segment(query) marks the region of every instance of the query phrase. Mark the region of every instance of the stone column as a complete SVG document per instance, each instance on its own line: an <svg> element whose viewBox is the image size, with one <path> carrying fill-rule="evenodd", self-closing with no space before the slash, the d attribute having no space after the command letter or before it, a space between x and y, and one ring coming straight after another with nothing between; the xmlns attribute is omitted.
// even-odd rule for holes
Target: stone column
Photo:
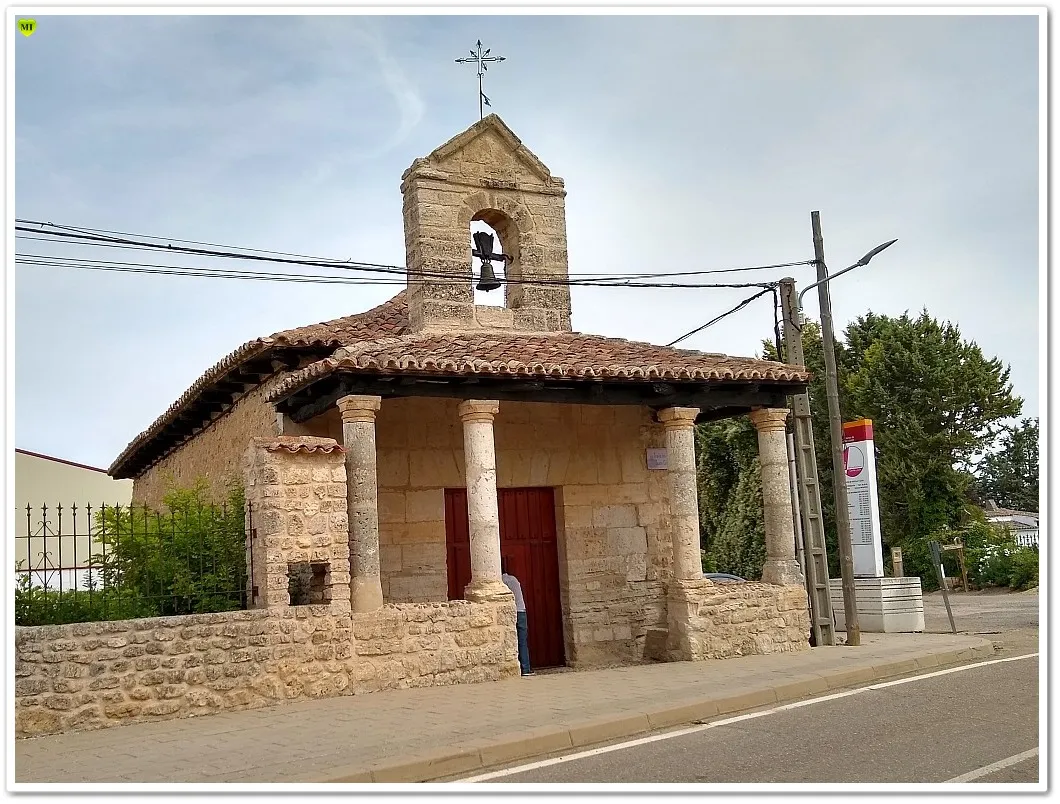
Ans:
<svg viewBox="0 0 1060 804"><path fill-rule="evenodd" d="M465 400L459 405L458 412L463 423L472 579L465 590L465 599L475 602L496 602L511 598L511 593L501 580L500 540L495 447L493 421L500 407L496 401Z"/></svg>
<svg viewBox="0 0 1060 804"><path fill-rule="evenodd" d="M377 396L348 395L337 400L341 415L347 479L347 501L351 573L351 602L353 612L367 612L380 608L383 604L380 576L377 472L377 458L375 436L375 416L381 405L381 398Z"/></svg>
<svg viewBox="0 0 1060 804"><path fill-rule="evenodd" d="M696 408L675 407L659 410L658 417L665 429L668 454L668 475L674 561L673 566L675 581L695 581L703 578L700 548L700 529L694 443L694 422L700 411Z"/></svg>
<svg viewBox="0 0 1060 804"><path fill-rule="evenodd" d="M804 581L801 569L795 557L795 536L788 468L785 423L788 413L788 409L759 408L748 414L758 433L764 513L766 560L763 567L762 580L767 583L791 585L802 585Z"/></svg>

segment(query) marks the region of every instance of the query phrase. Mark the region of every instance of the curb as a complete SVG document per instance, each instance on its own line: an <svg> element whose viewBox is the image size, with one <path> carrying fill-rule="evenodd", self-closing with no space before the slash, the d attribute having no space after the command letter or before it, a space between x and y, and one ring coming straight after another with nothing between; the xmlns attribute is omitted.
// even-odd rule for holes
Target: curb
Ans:
<svg viewBox="0 0 1060 804"><path fill-rule="evenodd" d="M980 639L978 645L823 673L808 674L778 685L736 692L721 698L699 698L667 703L665 707L655 710L594 719L575 724L541 728L453 746L447 749L418 756L396 763L336 768L328 772L327 777L304 780L326 783L407 783L426 782L473 771L484 771L507 763L536 758L552 753L639 735L660 729L689 725L720 715L730 715L862 684L992 657L994 653L993 643Z"/></svg>

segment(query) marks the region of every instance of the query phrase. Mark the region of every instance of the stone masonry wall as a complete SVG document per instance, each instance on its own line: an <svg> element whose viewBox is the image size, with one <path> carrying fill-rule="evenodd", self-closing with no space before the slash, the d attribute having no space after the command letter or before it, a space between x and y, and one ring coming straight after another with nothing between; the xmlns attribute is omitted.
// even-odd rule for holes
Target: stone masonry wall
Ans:
<svg viewBox="0 0 1060 804"><path fill-rule="evenodd" d="M252 585L257 587L256 607L248 611L16 629L16 731L21 736L260 706L285 700L359 693L385 689L499 679L518 673L514 604L474 604L464 601L388 605L374 611L351 614L344 454L334 439L280 436L252 439L243 459L247 504L254 510L247 557L253 557ZM305 563L326 564L319 604L291 605L289 575L302 576Z"/></svg>
<svg viewBox="0 0 1060 804"><path fill-rule="evenodd" d="M568 664L588 666L643 659L646 630L666 625L665 586L672 562L666 472L647 470L646 448L664 446L661 426L652 422L649 409L630 406L587 406L502 402L495 423L498 488L552 487L556 489L560 590ZM462 426L457 413L458 400L407 398L384 400L377 417L381 576L384 599L393 602L444 601L448 595L445 540L444 489L465 487ZM313 432L341 438L341 424L336 410L310 422Z"/></svg>
<svg viewBox="0 0 1060 804"><path fill-rule="evenodd" d="M179 487L188 487L201 477L208 481L211 498L219 502L224 500L231 481L241 482L240 464L247 442L253 437L266 437L277 433L275 410L263 397L268 381L240 399L229 411L216 419L207 427L147 470L133 482L133 504L156 507L161 504L162 497L172 483Z"/></svg>
<svg viewBox="0 0 1060 804"><path fill-rule="evenodd" d="M335 616L327 606L304 606L123 621L15 628L15 734L20 737L261 707L284 701L364 693L385 689L494 680L517 674L514 605L454 603L388 605L375 612Z"/></svg>
<svg viewBox="0 0 1060 804"><path fill-rule="evenodd" d="M669 630L666 655L655 658L674 660L722 659L746 655L788 652L808 649L809 621L806 592L803 586L756 583L717 583L704 580L674 583L669 596Z"/></svg>

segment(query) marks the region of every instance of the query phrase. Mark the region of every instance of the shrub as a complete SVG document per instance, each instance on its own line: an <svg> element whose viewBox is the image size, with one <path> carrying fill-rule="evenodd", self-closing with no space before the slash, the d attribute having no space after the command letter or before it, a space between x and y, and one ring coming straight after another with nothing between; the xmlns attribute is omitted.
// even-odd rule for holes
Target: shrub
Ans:
<svg viewBox="0 0 1060 804"><path fill-rule="evenodd" d="M1021 590L1036 587L1039 582L1039 554L1037 549L1033 547L1020 547L1012 557L1010 575L1007 583L1012 589Z"/></svg>
<svg viewBox="0 0 1060 804"><path fill-rule="evenodd" d="M158 616L157 608L148 601L141 600L132 592L120 589L106 590L78 590L62 591L31 586L30 574L20 574L16 582L15 597L15 620L18 625L28 626L129 619Z"/></svg>
<svg viewBox="0 0 1060 804"><path fill-rule="evenodd" d="M237 610L244 606L246 573L244 496L241 488L233 488L223 506L209 504L206 482L200 481L190 488L170 490L163 499L164 511L153 511L145 507L106 507L95 513L93 540L104 549L89 562L95 569L93 585L86 589L55 590L33 587L29 573L19 573L15 593L16 625L57 624Z"/></svg>
<svg viewBox="0 0 1060 804"><path fill-rule="evenodd" d="M97 560L104 588L127 591L146 601L152 601L161 616L241 609L246 571L244 497L242 488L232 489L225 504L218 506L208 503L206 483L200 479L192 488L170 490L163 498L165 513L136 509L109 508L101 511L97 522L98 540L106 545L106 553Z"/></svg>
<svg viewBox="0 0 1060 804"><path fill-rule="evenodd" d="M1009 530L983 522L975 522L967 529L966 550L966 561L970 583L980 587L1010 587L1014 589L1024 589L1037 585L1039 561L1037 548L1018 545Z"/></svg>

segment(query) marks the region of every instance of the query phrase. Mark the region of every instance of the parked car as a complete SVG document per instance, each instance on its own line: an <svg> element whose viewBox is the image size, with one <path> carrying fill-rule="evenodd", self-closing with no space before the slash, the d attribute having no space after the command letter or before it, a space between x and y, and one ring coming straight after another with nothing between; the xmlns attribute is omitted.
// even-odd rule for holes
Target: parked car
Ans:
<svg viewBox="0 0 1060 804"><path fill-rule="evenodd" d="M746 579L729 573L705 573L703 578L717 582L746 582Z"/></svg>

